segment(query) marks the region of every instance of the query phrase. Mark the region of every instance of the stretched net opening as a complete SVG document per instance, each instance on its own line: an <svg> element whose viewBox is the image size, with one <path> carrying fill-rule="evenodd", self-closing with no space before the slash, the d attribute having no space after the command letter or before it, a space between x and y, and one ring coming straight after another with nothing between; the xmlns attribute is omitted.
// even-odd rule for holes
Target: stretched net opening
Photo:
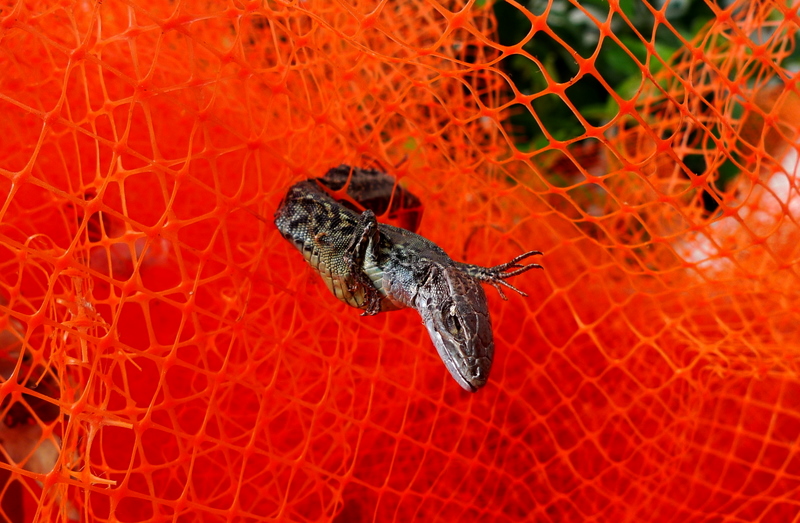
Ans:
<svg viewBox="0 0 800 523"><path fill-rule="evenodd" d="M0 519L7 521L410 521L800 521L800 321L798 164L797 7L777 2L694 3L698 22L687 32L684 14L675 5L457 2L90 2L32 2L0 3ZM332 297L316 274L269 222L288 186L340 164L379 168L393 175L425 207L420 232L458 260L492 267L532 248L544 251L544 270L523 274L512 282L529 295L504 301L487 286L497 352L488 385L473 395L460 389L447 372L414 310L364 317Z"/></svg>

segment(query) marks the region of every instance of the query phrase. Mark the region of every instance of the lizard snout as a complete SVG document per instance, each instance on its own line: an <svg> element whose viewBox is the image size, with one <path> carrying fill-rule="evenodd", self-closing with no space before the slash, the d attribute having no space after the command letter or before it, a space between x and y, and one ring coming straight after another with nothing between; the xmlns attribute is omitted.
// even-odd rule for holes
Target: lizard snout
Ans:
<svg viewBox="0 0 800 523"><path fill-rule="evenodd" d="M416 307L440 356L451 375L464 389L473 392L485 385L488 379L494 352L494 345L491 324L485 294L479 283L456 268L437 266L431 269L425 284L420 287L417 296Z"/></svg>

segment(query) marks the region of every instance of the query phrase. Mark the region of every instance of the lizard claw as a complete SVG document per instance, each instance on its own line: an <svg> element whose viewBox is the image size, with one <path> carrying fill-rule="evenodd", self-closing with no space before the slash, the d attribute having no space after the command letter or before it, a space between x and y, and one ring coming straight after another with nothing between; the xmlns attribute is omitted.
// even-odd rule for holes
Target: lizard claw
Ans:
<svg viewBox="0 0 800 523"><path fill-rule="evenodd" d="M516 288L505 280L536 268L543 269L541 265L533 263L534 264L523 265L518 262L535 255L542 255L541 251L528 251L503 264L491 267L483 267L474 265L460 264L462 268L466 273L480 281L488 283L495 287L503 300L508 300L500 285L510 288L524 297L528 296L526 293Z"/></svg>
<svg viewBox="0 0 800 523"><path fill-rule="evenodd" d="M355 296L359 289L363 289L365 311L360 315L374 315L379 313L381 309L381 295L363 271L359 270L358 264L350 255L343 255L344 261L348 268L350 276L347 280L347 289L351 294Z"/></svg>
<svg viewBox="0 0 800 523"><path fill-rule="evenodd" d="M382 296L374 286L370 283L364 287L365 291L366 310L360 315L365 316L377 315L381 310L381 302Z"/></svg>
<svg viewBox="0 0 800 523"><path fill-rule="evenodd" d="M363 302L357 305L366 309L362 315L375 315L381 311L381 295L364 271L364 264L367 256L374 255L379 239L378 223L373 212L367 208L361 215L356 226L356 233L342 253L342 258L347 270L347 289L354 297L359 290L363 290Z"/></svg>

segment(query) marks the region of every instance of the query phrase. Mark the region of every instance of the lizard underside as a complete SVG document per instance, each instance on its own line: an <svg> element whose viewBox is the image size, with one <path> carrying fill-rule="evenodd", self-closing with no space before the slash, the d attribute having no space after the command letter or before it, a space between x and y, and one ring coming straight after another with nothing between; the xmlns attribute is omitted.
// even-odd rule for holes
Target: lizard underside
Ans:
<svg viewBox="0 0 800 523"><path fill-rule="evenodd" d="M486 384L494 355L493 333L485 294L480 282L492 284L505 300L500 284L527 296L505 280L534 268L542 268L537 264L520 265L520 261L541 252L529 251L499 266L485 267L456 262L434 243L410 230L377 222L376 214L400 215L404 225L415 230L419 223L421 206L418 198L396 184L394 178L380 171L343 165L332 169L324 177L305 180L291 187L275 213L275 223L281 234L301 252L308 263L319 273L329 289L339 300L363 310L366 316L410 306L418 311L442 360L453 377L464 389L473 392Z"/></svg>

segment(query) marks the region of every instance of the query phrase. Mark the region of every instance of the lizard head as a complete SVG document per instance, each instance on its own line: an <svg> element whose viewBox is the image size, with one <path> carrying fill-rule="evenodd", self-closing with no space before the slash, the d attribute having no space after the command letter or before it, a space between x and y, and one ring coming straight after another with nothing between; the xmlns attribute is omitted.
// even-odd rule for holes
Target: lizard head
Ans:
<svg viewBox="0 0 800 523"><path fill-rule="evenodd" d="M416 300L416 307L442 360L454 379L466 390L473 392L486 384L493 358L494 346L491 324L485 294L479 282L455 267L436 264L430 268L423 283L418 289Z"/></svg>

